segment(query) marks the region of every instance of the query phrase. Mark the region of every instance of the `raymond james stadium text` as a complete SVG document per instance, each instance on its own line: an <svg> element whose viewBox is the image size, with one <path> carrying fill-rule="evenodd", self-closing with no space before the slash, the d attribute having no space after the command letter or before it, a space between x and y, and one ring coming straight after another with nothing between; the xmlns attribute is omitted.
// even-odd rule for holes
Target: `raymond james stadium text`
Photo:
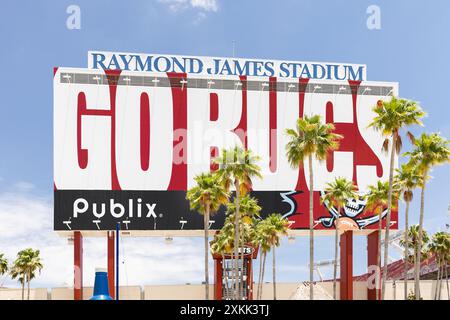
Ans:
<svg viewBox="0 0 450 320"><path fill-rule="evenodd" d="M366 77L366 70L365 65L334 63L325 63L271 60L206 57L181 56L173 55L145 54L100 52L88 52L88 59L89 68L94 69L154 72L169 72L193 74L236 76L255 76L289 78L301 78L335 80L350 80L363 81Z"/></svg>

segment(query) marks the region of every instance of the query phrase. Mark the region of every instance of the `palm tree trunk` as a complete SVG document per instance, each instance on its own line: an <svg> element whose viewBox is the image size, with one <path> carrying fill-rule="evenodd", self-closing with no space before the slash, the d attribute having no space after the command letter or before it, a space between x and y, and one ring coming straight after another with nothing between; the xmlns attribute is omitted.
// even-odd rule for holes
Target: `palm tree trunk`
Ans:
<svg viewBox="0 0 450 320"><path fill-rule="evenodd" d="M382 279L382 300L384 300L385 294L385 285L387 278L388 255L389 243L389 233L391 216L392 202L393 181L394 167L394 162L396 146L397 138L397 133L394 133L393 135L391 151L390 164L389 179L388 202L387 214L386 219L386 228L384 244L384 265Z"/></svg>
<svg viewBox="0 0 450 320"><path fill-rule="evenodd" d="M27 300L30 300L30 286L31 276L30 271L27 276Z"/></svg>
<svg viewBox="0 0 450 320"><path fill-rule="evenodd" d="M438 265L437 272L437 276L435 289L434 296L434 300L437 300L438 292L439 283L440 275L441 268L440 267L440 258L437 258L437 267Z"/></svg>
<svg viewBox="0 0 450 320"><path fill-rule="evenodd" d="M423 175L423 186L421 192L421 204L420 208L419 227L419 232L418 237L416 257L415 266L415 298L416 300L420 300L420 267L421 261L422 243L423 231L424 209L424 204L425 186L427 174L427 172L426 171Z"/></svg>
<svg viewBox="0 0 450 320"><path fill-rule="evenodd" d="M313 194L314 190L313 179L312 154L308 156L309 168L309 224L310 248L310 300L314 300L314 290L313 286L314 274L314 232L313 228L314 228L313 205Z"/></svg>
<svg viewBox="0 0 450 320"><path fill-rule="evenodd" d="M204 253L205 275L205 300L209 300L209 263L208 259L209 253L208 232L209 226L209 222L210 206L211 205L207 204L204 216Z"/></svg>
<svg viewBox="0 0 450 320"><path fill-rule="evenodd" d="M25 278L24 276L22 283L21 282L22 286L22 300L24 300L25 294Z"/></svg>
<svg viewBox="0 0 450 320"><path fill-rule="evenodd" d="M260 295L259 300L262 300L263 287L264 279L265 270L266 260L266 252L264 252L263 256L263 260L262 277L261 282Z"/></svg>
<svg viewBox="0 0 450 320"><path fill-rule="evenodd" d="M441 269L442 267L441 274L441 280L439 286L439 300L441 300L442 296L442 287L444 280L444 259L442 259L441 264Z"/></svg>
<svg viewBox="0 0 450 320"><path fill-rule="evenodd" d="M272 255L273 259L273 264L272 268L273 276L273 294L274 300L278 300L276 298L276 259L275 250L275 246L272 247L273 251Z"/></svg>
<svg viewBox="0 0 450 320"><path fill-rule="evenodd" d="M250 266L251 266L247 276L246 282L247 290L247 298L249 301L251 296L251 300L254 300L253 295L253 285L254 283L253 278L253 274L254 274L253 270L252 259L250 262Z"/></svg>
<svg viewBox="0 0 450 320"><path fill-rule="evenodd" d="M414 248L413 256L413 260L414 276L414 281L415 279L415 267L416 261L417 245L417 239L414 244L412 244Z"/></svg>
<svg viewBox="0 0 450 320"><path fill-rule="evenodd" d="M339 236L338 225L336 222L335 227L335 251L333 271L333 297L335 301L337 297L337 263L338 259L339 243ZM340 207L338 207L338 216L340 212Z"/></svg>
<svg viewBox="0 0 450 320"><path fill-rule="evenodd" d="M442 288L442 284L444 276L444 267L443 260L444 260L442 257L440 265L441 269L440 275L439 288L438 296L438 300L442 300L441 299L442 293L441 295Z"/></svg>
<svg viewBox="0 0 450 320"><path fill-rule="evenodd" d="M240 211L239 213L240 207L240 188L239 181L235 180L236 195L235 204L236 208L235 217L235 226L234 249L235 271L235 281L234 285L235 291L235 299L241 300L241 294L239 288L239 232L239 219Z"/></svg>
<svg viewBox="0 0 450 320"><path fill-rule="evenodd" d="M381 299L380 294L380 287L381 267L381 240L382 220L382 208L380 208L379 218L378 227L377 248L378 246L377 261L377 268L376 285L375 289L376 295L376 300L380 300Z"/></svg>
<svg viewBox="0 0 450 320"><path fill-rule="evenodd" d="M413 248L414 246L413 259L413 263L415 267L416 260L417 250L417 240L416 238L415 243L412 243Z"/></svg>
<svg viewBox="0 0 450 320"><path fill-rule="evenodd" d="M264 264L265 256L263 252L261 255L261 268L260 281L258 291L258 300L261 300L262 292L263 281L264 273Z"/></svg>
<svg viewBox="0 0 450 320"><path fill-rule="evenodd" d="M237 276L237 260L234 249L233 247L233 251L231 254L231 260L232 270L231 275L232 279L231 284L232 292L231 299L233 300L237 300L237 280L236 282Z"/></svg>
<svg viewBox="0 0 450 320"><path fill-rule="evenodd" d="M405 216L405 225L404 244L405 248L404 257L405 264L404 265L404 300L407 300L408 292L408 273L409 261L408 263L409 253L408 243L409 241L408 234L409 224L408 220L409 210L409 201L406 201Z"/></svg>
<svg viewBox="0 0 450 320"><path fill-rule="evenodd" d="M240 262L242 263L242 267L240 275L239 288L240 292L244 293L244 289L245 285L244 280L244 267L245 263L244 258L244 251L243 249L245 244L244 241L244 234L243 223L239 223L240 233L240 239L242 247L241 249L240 256ZM244 298L244 296L241 296L241 298ZM247 298L246 296L245 299Z"/></svg>
<svg viewBox="0 0 450 320"><path fill-rule="evenodd" d="M256 288L254 290L254 300L258 300L259 296L260 281L261 277L262 267L262 261L260 256L259 260L259 264L258 279L256 284Z"/></svg>
<svg viewBox="0 0 450 320"><path fill-rule="evenodd" d="M448 273L447 268L448 270L447 263L447 259L445 262L445 276L446 280L447 296L450 301L450 291L448 279Z"/></svg>
<svg viewBox="0 0 450 320"><path fill-rule="evenodd" d="M447 296L450 301L450 290L448 280L447 261L445 261L445 276L446 280Z"/></svg>
<svg viewBox="0 0 450 320"><path fill-rule="evenodd" d="M259 263L259 271L258 280L257 291L256 298L259 299L259 295L262 279L262 253L260 254Z"/></svg>
<svg viewBox="0 0 450 320"><path fill-rule="evenodd" d="M441 261L441 271L439 285L438 299L441 300L441 299L442 293L441 295L442 289L442 284L444 276L444 271L443 267L444 269L443 258Z"/></svg>
<svg viewBox="0 0 450 320"><path fill-rule="evenodd" d="M437 281L436 280L435 300L438 300L439 298L440 283L441 273L441 269L440 262L438 264ZM440 259L438 260L440 261Z"/></svg>

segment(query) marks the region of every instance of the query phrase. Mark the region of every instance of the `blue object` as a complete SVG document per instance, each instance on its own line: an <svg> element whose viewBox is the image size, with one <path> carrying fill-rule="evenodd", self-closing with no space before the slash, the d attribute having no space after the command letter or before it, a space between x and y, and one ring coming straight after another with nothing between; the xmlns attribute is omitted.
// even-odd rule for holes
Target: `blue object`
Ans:
<svg viewBox="0 0 450 320"><path fill-rule="evenodd" d="M108 281L107 272L103 269L96 269L95 275L94 290L93 296L89 299L92 300L113 300L109 293Z"/></svg>

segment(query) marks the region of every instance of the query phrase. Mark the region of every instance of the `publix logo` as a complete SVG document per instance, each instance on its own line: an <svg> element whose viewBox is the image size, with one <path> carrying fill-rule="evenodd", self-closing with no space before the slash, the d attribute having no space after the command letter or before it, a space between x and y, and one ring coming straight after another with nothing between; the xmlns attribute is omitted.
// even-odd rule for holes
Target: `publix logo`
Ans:
<svg viewBox="0 0 450 320"><path fill-rule="evenodd" d="M94 216L95 218L100 219L106 215L110 215L114 218L119 219L124 217L133 218L153 218L162 217L162 214L157 215L156 208L156 203L144 203L141 198L133 199L128 199L128 203L125 204L118 202L114 199L108 199L110 201L89 203L89 201L83 198L77 198L73 203L73 218L77 218L83 214L89 214Z"/></svg>

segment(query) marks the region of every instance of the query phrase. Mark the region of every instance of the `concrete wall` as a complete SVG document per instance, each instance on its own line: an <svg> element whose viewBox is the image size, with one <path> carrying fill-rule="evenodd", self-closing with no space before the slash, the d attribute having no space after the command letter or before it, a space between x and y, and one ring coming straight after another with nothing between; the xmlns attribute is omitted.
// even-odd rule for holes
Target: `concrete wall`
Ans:
<svg viewBox="0 0 450 320"><path fill-rule="evenodd" d="M51 293L51 299L54 300L72 300L74 295L73 293L73 289L67 288L52 288Z"/></svg>
<svg viewBox="0 0 450 320"><path fill-rule="evenodd" d="M197 284L199 285L171 285L149 286L144 286L144 300L181 300L185 299L196 300L203 300L205 295L205 289L204 285ZM211 301L214 297L214 286L210 284L209 291Z"/></svg>
<svg viewBox="0 0 450 320"><path fill-rule="evenodd" d="M353 284L353 299L356 300L367 300L367 283L365 282L356 282L356 280Z"/></svg>
<svg viewBox="0 0 450 320"><path fill-rule="evenodd" d="M180 300L185 299L200 300L204 300L204 285L196 284L194 285L156 285L140 287L141 286L129 286L120 288L120 300ZM51 289L39 288L30 290L30 300L73 300L73 289L69 288L53 288ZM403 300L404 295L403 288L403 281L388 281L386 284L386 299L393 300ZM290 299L297 288L299 283L277 283L277 299L282 300ZM426 300L433 300L436 280L421 280L421 291L422 297ZM12 289L0 288L0 300L21 300L21 289ZM367 289L366 282L355 282L353 294L355 300L367 300ZM262 298L267 300L273 299L273 286L270 282L263 284L263 291ZM333 282L319 282L318 284L331 296L333 296ZM83 299L89 299L92 295L93 287L85 287L83 291ZM441 299L448 300L447 289L444 282L442 288L441 295ZM408 291L414 291L414 281L408 281ZM210 296L212 300L214 295L213 291L214 286L210 284ZM339 300L339 283L337 283L337 297Z"/></svg>
<svg viewBox="0 0 450 320"><path fill-rule="evenodd" d="M126 287L120 287L119 294L119 298L122 300L142 300L142 290L140 286L128 286ZM50 298L53 300L73 300L73 288L52 288L51 291ZM83 287L83 300L87 300L91 298L93 294L93 287Z"/></svg>
<svg viewBox="0 0 450 320"><path fill-rule="evenodd" d="M404 281L395 281L397 282L387 281L386 284L386 294L385 298L391 300L404 300ZM437 282L434 280L420 280L420 287L421 295L424 300L433 300ZM441 287L441 299L444 300L449 299L447 292L447 288L444 280ZM408 292L414 292L414 281L408 281L407 286Z"/></svg>
<svg viewBox="0 0 450 320"><path fill-rule="evenodd" d="M22 290L20 289L6 289L2 288L1 290L0 288L0 300L21 300L22 298ZM45 288L38 288L36 289L30 289L30 300L47 300L48 298L48 290ZM27 298L27 290L25 287L25 291L24 296L26 300Z"/></svg>

